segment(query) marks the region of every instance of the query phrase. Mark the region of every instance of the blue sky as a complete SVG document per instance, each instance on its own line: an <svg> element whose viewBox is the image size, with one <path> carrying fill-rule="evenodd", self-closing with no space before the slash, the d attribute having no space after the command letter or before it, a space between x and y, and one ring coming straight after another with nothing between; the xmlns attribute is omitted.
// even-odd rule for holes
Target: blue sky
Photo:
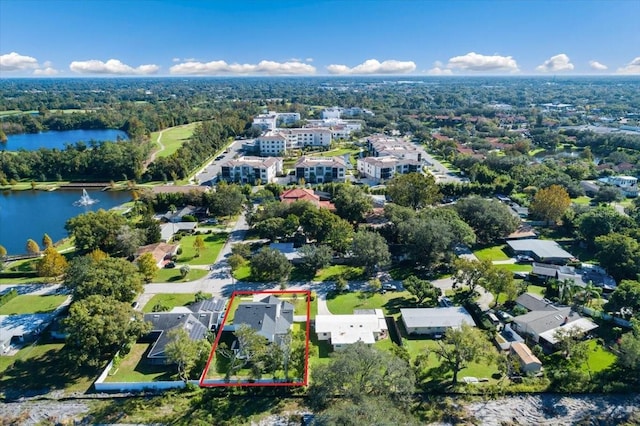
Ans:
<svg viewBox="0 0 640 426"><path fill-rule="evenodd" d="M358 75L383 74L436 75L640 74L640 0L401 0L389 1L367 0L318 1L260 0L191 1L127 0L0 0L0 77L24 76L165 75Z"/></svg>

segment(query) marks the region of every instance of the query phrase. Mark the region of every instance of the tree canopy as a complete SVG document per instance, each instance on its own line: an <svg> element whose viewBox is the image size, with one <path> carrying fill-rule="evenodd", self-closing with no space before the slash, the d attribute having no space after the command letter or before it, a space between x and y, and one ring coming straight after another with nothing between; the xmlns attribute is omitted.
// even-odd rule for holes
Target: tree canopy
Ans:
<svg viewBox="0 0 640 426"><path fill-rule="evenodd" d="M376 266L381 268L387 266L390 262L391 258L386 240L381 235L376 232L364 230L356 232L353 239L352 252L353 263L358 266L364 266L368 273L372 273Z"/></svg>
<svg viewBox="0 0 640 426"><path fill-rule="evenodd" d="M291 272L292 266L291 264L285 255L274 249L268 248L264 248L254 255L251 259L251 273L254 278L260 281L268 282L273 281L286 280Z"/></svg>
<svg viewBox="0 0 640 426"><path fill-rule="evenodd" d="M415 210L431 205L435 204L440 201L442 197L434 178L431 174L413 173L395 175L387 185L387 193L393 202L401 206L413 208Z"/></svg>
<svg viewBox="0 0 640 426"><path fill-rule="evenodd" d="M372 209L372 200L360 187L346 184L340 186L335 196L332 201L335 205L337 215L351 223L357 223L363 221L366 213L370 212Z"/></svg>
<svg viewBox="0 0 640 426"><path fill-rule="evenodd" d="M534 217L550 222L556 223L562 216L569 207L571 203L571 198L565 189L559 185L552 185L547 188L539 190L535 195L529 209L530 213Z"/></svg>
<svg viewBox="0 0 640 426"><path fill-rule="evenodd" d="M109 254L114 254L118 252L118 236L122 229L127 226L126 219L118 212L100 209L97 211L92 211L73 217L66 222L65 228L69 234L75 239L75 246L82 250L89 251L99 249Z"/></svg>
<svg viewBox="0 0 640 426"><path fill-rule="evenodd" d="M455 209L463 220L473 228L477 237L477 242L483 244L489 244L493 243L499 239L505 237L516 230L520 221L512 215L509 207L495 199L486 199L478 197L468 197L470 198L460 199L455 205Z"/></svg>
<svg viewBox="0 0 640 426"><path fill-rule="evenodd" d="M136 265L124 259L109 257L95 262L88 256L75 258L70 264L64 284L73 291L74 300L79 300L94 295L100 295L106 297L111 297L118 301L130 303L143 290L143 276L139 273Z"/></svg>
<svg viewBox="0 0 640 426"><path fill-rule="evenodd" d="M68 317L62 322L68 335L67 344L71 350L71 355L78 364L96 366L113 356L117 350L133 342L150 330L150 326L142 320L142 313L133 310L129 303L122 302L112 297L107 297L100 295L92 295L71 304Z"/></svg>

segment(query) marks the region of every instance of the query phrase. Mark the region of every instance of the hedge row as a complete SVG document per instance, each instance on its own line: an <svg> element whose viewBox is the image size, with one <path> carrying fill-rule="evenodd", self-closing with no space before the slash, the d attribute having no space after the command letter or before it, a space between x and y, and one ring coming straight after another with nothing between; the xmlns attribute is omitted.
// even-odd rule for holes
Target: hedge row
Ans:
<svg viewBox="0 0 640 426"><path fill-rule="evenodd" d="M11 289L10 291L0 296L0 306L2 306L14 298L18 296L18 293L16 289Z"/></svg>

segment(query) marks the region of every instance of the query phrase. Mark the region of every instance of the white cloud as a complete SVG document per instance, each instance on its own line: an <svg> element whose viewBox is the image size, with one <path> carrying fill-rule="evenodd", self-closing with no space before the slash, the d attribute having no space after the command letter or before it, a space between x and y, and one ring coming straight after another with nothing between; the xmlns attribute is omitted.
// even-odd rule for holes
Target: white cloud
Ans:
<svg viewBox="0 0 640 426"><path fill-rule="evenodd" d="M47 68L43 68L34 70L33 74L39 76L49 76L56 75L60 72L59 71L51 67L45 67Z"/></svg>
<svg viewBox="0 0 640 426"><path fill-rule="evenodd" d="M178 57L174 57L173 59L172 57L172 62L177 63L175 62L179 62L182 60Z"/></svg>
<svg viewBox="0 0 640 426"><path fill-rule="evenodd" d="M160 67L153 64L141 65L135 68L123 63L119 60L115 59L109 59L106 63L99 60L77 61L72 61L69 67L71 71L82 74L102 74L125 75L146 75L156 73Z"/></svg>
<svg viewBox="0 0 640 426"><path fill-rule="evenodd" d="M427 74L436 76L445 75L452 75L453 73L451 69L443 68L440 66L435 66L429 70L428 69Z"/></svg>
<svg viewBox="0 0 640 426"><path fill-rule="evenodd" d="M314 61L314 58L310 57L308 57L305 59L305 63L306 62L310 63Z"/></svg>
<svg viewBox="0 0 640 426"><path fill-rule="evenodd" d="M603 71L608 69L609 68L605 65L597 61L593 60L589 61L589 63L592 70L599 71Z"/></svg>
<svg viewBox="0 0 640 426"><path fill-rule="evenodd" d="M640 56L635 58L629 63L625 66L617 69L617 73L620 74L640 74Z"/></svg>
<svg viewBox="0 0 640 426"><path fill-rule="evenodd" d="M280 62L263 60L257 64L241 64L235 63L229 64L223 60L206 62L190 61L172 66L170 69L170 74L187 75L209 75L232 74L257 74L280 75L292 75L311 74L315 73L316 68L310 65L297 61Z"/></svg>
<svg viewBox="0 0 640 426"><path fill-rule="evenodd" d="M11 53L0 55L0 71L16 71L32 69L38 68L38 62L35 58L28 56L21 55L15 52L11 52Z"/></svg>
<svg viewBox="0 0 640 426"><path fill-rule="evenodd" d="M352 74L356 75L363 74L400 74L413 72L416 68L416 64L412 61L407 61L387 60L380 62L375 59L370 59L352 68L345 65L336 64L332 64L326 67L329 73L334 74Z"/></svg>
<svg viewBox="0 0 640 426"><path fill-rule="evenodd" d="M519 72L517 61L510 56L490 55L484 55L473 52L471 52L464 55L450 58L447 65L447 68L452 69L458 69L466 71L478 71L482 72L493 71Z"/></svg>
<svg viewBox="0 0 640 426"><path fill-rule="evenodd" d="M569 57L565 53L559 54L552 57L547 60L542 64L536 67L536 71L545 72L551 72L570 71L574 69L574 65L570 61Z"/></svg>

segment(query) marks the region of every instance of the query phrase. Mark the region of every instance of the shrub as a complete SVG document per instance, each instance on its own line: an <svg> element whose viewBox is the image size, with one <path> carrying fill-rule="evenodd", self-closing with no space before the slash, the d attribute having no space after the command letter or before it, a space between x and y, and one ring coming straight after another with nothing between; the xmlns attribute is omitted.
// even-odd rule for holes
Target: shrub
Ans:
<svg viewBox="0 0 640 426"><path fill-rule="evenodd" d="M5 304L14 298L18 296L18 293L16 289L11 289L10 291L0 296L0 306L4 305Z"/></svg>

